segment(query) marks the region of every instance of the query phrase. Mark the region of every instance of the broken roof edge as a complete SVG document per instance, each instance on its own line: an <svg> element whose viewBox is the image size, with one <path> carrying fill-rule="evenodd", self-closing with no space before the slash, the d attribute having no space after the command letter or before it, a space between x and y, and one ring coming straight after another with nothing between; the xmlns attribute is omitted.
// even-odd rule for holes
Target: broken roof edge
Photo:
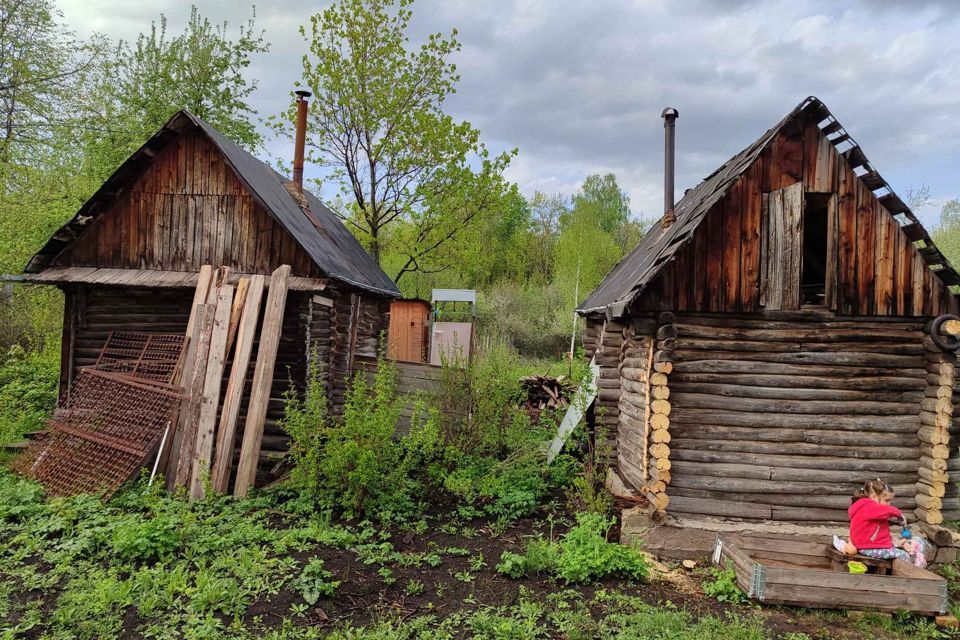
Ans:
<svg viewBox="0 0 960 640"><path fill-rule="evenodd" d="M678 218L671 227L675 229L699 216L692 228L680 241L659 249L658 258L650 273L641 277L641 281L610 302L592 300L603 288L608 279L632 262L642 260L646 249L656 249L647 245L648 239L653 238L662 218L658 220L637 246L610 270L598 286L574 311L581 316L593 316L603 313L610 320L622 317L645 289L673 260L677 253L691 241L707 210L723 197L760 155L782 128L792 119L808 109L815 118L817 126L839 154L850 164L850 168L894 219L902 214L910 221L909 225L900 224L913 245L922 240L926 251L920 254L928 268L947 286L960 284L960 276L949 261L938 249L927 231L914 213L873 166L859 145L818 97L810 95L806 98L777 123L749 145L726 161L694 187L688 190L674 208ZM741 160L734 173L716 190L698 204L709 201L709 206L699 210L696 205L686 212L681 210L684 201L736 160ZM673 247L672 253L664 258L660 258L665 249ZM856 174L855 169L864 167L864 174ZM839 147L845 143L850 143L844 150Z"/></svg>

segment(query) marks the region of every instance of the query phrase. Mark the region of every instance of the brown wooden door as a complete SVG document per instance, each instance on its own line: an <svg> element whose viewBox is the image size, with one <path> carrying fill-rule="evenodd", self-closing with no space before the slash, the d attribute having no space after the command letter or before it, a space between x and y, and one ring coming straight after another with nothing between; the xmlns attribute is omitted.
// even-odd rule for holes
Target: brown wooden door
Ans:
<svg viewBox="0 0 960 640"><path fill-rule="evenodd" d="M764 242L761 254L761 302L768 310L794 310L800 308L802 253L804 191L802 183L798 182L787 187L765 194L763 198L762 235Z"/></svg>

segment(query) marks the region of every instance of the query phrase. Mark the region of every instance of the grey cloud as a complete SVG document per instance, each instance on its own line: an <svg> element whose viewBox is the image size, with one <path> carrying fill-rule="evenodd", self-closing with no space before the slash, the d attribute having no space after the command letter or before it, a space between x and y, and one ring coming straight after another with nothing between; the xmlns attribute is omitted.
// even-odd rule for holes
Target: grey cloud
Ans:
<svg viewBox="0 0 960 640"><path fill-rule="evenodd" d="M806 95L815 94L825 101L899 191L927 182L935 194L956 195L960 126L960 21L950 6L940 2L755 0L640 1L506 0L491 2L468 0L418 0L411 40L456 26L464 48L456 60L463 79L458 92L447 104L455 116L473 121L493 149L519 148L521 154L511 172L523 190L575 188L589 172L613 170L633 198L634 209L658 212L662 145L661 109L668 104L681 110L678 132L678 175L680 187L692 186L771 126ZM273 50L255 62L250 72L261 81L253 103L265 115L280 111L299 72L304 43L296 28L329 2L308 5L282 0L258 7L258 19ZM132 37L162 10L168 14L173 30L182 24L190 8L170 0L147 6L108 0L92 5L85 0L62 0L68 20L81 32L99 29L114 37ZM198 1L202 13L237 25L249 15L248 4ZM268 151L286 157L286 141L271 143Z"/></svg>

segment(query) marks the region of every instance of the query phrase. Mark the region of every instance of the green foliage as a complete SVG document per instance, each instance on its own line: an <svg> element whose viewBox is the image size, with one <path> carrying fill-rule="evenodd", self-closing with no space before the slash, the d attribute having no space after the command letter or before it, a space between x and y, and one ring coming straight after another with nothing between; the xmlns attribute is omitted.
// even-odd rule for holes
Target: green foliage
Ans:
<svg viewBox="0 0 960 640"><path fill-rule="evenodd" d="M487 340L503 344L526 356L553 358L568 351L572 327L570 301L556 286L504 280L478 291L478 307L477 328Z"/></svg>
<svg viewBox="0 0 960 640"><path fill-rule="evenodd" d="M954 199L945 203L941 211L939 222L932 232L932 237L940 251L946 256L953 265L960 265L960 200Z"/></svg>
<svg viewBox="0 0 960 640"><path fill-rule="evenodd" d="M290 438L289 457L292 463L291 484L308 494L315 496L320 494L323 475L324 449L328 432L331 428L328 401L325 388L326 372L315 351L308 360L307 378L305 390L300 394L291 380L290 388L284 395L284 414L280 424Z"/></svg>
<svg viewBox="0 0 960 640"><path fill-rule="evenodd" d="M146 519L135 517L117 525L113 531L112 542L114 552L120 557L132 561L156 561L170 556L181 544L179 522L173 517L167 515Z"/></svg>
<svg viewBox="0 0 960 640"><path fill-rule="evenodd" d="M718 567L711 567L711 573L712 579L704 582L702 586L705 594L721 602L742 603L747 601L747 597L736 583L736 577L732 567L728 565L722 568Z"/></svg>
<svg viewBox="0 0 960 640"><path fill-rule="evenodd" d="M310 48L303 60L303 78L315 97L310 110L311 160L331 168L350 203L342 213L375 258L387 267L396 280L430 266L432 254L463 231L491 216L511 193L502 176L514 152L491 155L470 122L457 122L443 110L446 98L453 93L460 78L450 57L461 49L454 29L449 36L431 33L420 46L409 45L412 0L339 0L322 12L311 16L309 26L300 29ZM292 122L294 108L285 115ZM284 131L287 126L278 122L277 128Z"/></svg>
<svg viewBox="0 0 960 640"><path fill-rule="evenodd" d="M577 525L562 537L556 564L557 576L568 583L584 582L612 575L641 579L646 578L648 571L648 562L641 552L631 547L607 541L606 534L614 521L604 516L593 513L584 513L577 516Z"/></svg>
<svg viewBox="0 0 960 640"><path fill-rule="evenodd" d="M27 351L15 344L0 364L0 445L20 439L26 433L36 431L45 427L45 422L56 405L59 376L59 349L51 346L37 350Z"/></svg>
<svg viewBox="0 0 960 640"><path fill-rule="evenodd" d="M614 520L595 513L584 513L577 516L577 524L572 528L557 542L550 542L538 537L528 542L522 555L504 551L496 568L498 572L516 578L532 574L549 573L568 584L590 582L609 576L616 576L642 580L648 575L648 561L642 553L631 547L607 541L606 534Z"/></svg>
<svg viewBox="0 0 960 640"><path fill-rule="evenodd" d="M318 558L313 558L302 569L299 575L291 581L290 586L301 595L306 603L311 606L317 603L320 597L332 597L341 582L333 579L334 575L324 568L324 561Z"/></svg>
<svg viewBox="0 0 960 640"><path fill-rule="evenodd" d="M119 41L92 78L91 107L84 117L96 134L85 137L88 170L101 177L109 174L178 110L184 108L207 121L229 138L242 146L253 148L261 146L262 136L257 130L257 114L247 101L257 87L257 80L245 75L253 57L270 49L255 25L255 14L233 35L229 34L227 22L214 25L193 6L186 27L180 34L168 34L166 17L161 13L158 21L152 22L148 33L141 33L134 43Z"/></svg>
<svg viewBox="0 0 960 640"><path fill-rule="evenodd" d="M556 569L558 556L560 552L560 545L550 542L538 536L527 542L522 555L507 551L501 555L500 562L495 568L498 572L513 578L519 578L533 574L553 573Z"/></svg>
<svg viewBox="0 0 960 640"><path fill-rule="evenodd" d="M422 508L415 497L422 487L423 471L439 453L441 436L434 415L424 407L416 411L408 434L398 440L395 436L403 401L397 393L397 369L391 361L381 358L371 383L362 371L354 375L347 388L342 416L334 417L330 415L323 371L314 364L310 364L306 390L302 399L294 390L288 394L282 425L292 439L291 455L294 466L291 477L292 483L318 504L347 513L390 519L406 520L415 517Z"/></svg>

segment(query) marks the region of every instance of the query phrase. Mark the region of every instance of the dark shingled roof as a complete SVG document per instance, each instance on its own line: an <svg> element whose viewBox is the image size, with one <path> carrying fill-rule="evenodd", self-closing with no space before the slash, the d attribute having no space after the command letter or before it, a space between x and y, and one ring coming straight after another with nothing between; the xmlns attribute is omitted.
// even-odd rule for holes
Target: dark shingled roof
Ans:
<svg viewBox="0 0 960 640"><path fill-rule="evenodd" d="M920 253L929 265L939 265L935 273L948 285L960 284L960 277L936 248L927 232L913 213L872 166L859 146L818 98L811 96L804 100L784 118L744 150L734 156L693 189L689 190L675 207L676 221L665 230L658 222L632 251L620 261L577 309L579 314L605 313L610 317L621 317L627 308L670 262L679 250L691 240L695 231L711 208L752 164L785 125L804 110L815 117L820 127L854 169L861 166L866 171L858 177L878 196L881 203L895 216L904 215L903 229L912 241L923 240L929 249Z"/></svg>
<svg viewBox="0 0 960 640"><path fill-rule="evenodd" d="M237 145L200 118L186 111L180 111L139 150L129 158L67 224L60 228L28 263L25 273L37 273L43 270L68 246L77 238L89 222L105 211L121 189L145 172L158 152L183 133L195 127L200 129L219 149L251 194L264 208L303 248L326 276L350 286L391 297L400 297L399 289L328 207L310 192L303 190L314 223L286 187L287 179L251 154Z"/></svg>

